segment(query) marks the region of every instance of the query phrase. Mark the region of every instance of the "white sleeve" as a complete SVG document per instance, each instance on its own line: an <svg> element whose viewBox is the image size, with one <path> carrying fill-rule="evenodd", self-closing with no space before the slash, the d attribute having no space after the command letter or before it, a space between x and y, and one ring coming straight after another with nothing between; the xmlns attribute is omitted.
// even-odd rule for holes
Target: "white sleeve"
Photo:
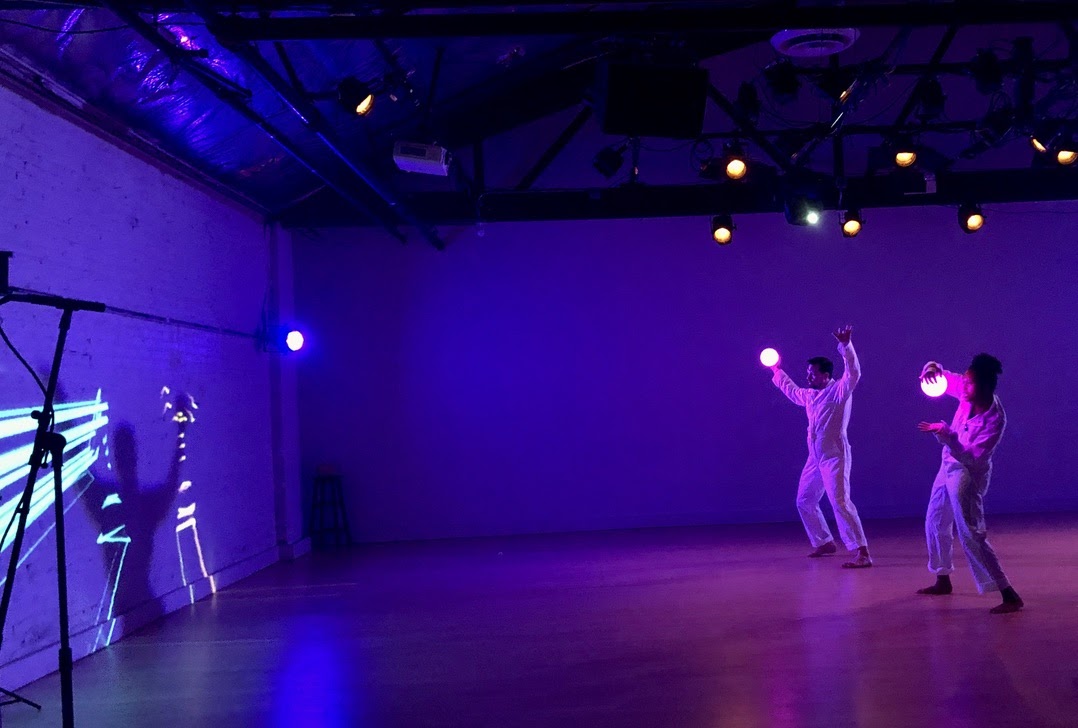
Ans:
<svg viewBox="0 0 1078 728"><path fill-rule="evenodd" d="M839 350L845 361L845 371L837 383L836 396L839 401L846 399L856 387L861 377L860 363L852 342L845 344L839 343Z"/></svg>
<svg viewBox="0 0 1078 728"><path fill-rule="evenodd" d="M774 374L772 381L775 386L793 403L800 406L806 406L811 390L797 386L785 371L779 369Z"/></svg>

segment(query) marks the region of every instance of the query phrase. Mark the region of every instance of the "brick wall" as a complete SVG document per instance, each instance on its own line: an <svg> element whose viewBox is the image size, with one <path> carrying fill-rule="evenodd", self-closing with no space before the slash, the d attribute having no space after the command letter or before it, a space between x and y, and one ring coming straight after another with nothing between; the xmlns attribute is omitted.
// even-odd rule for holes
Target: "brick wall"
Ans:
<svg viewBox="0 0 1078 728"><path fill-rule="evenodd" d="M269 300L290 306L291 292L273 289L290 278L289 235L266 229L258 217L147 162L10 91L0 88L0 249L13 250L11 285L73 297L97 300L117 308L205 326L201 328L112 313L76 313L61 375L59 402L103 400L108 410L68 424L88 426L94 436L76 449L94 460L79 478L69 478L65 495L73 649L78 657L119 638L126 631L199 598L278 559L278 547L299 539L294 403L291 365L261 351L253 338ZM57 631L54 515L51 509L32 515L0 651L0 684L11 689L55 669ZM56 311L10 303L0 309L3 326L30 363L44 376L50 363L59 317ZM4 346L0 352L0 406L12 435L0 439L0 454L28 446L32 434L18 432L19 408L39 406L42 398L28 373ZM0 515L9 513L24 483L10 454L0 495ZM192 423L176 423L172 417L188 394L197 406ZM52 497L45 477L35 491L43 504ZM5 542L0 563L7 564L12 548Z"/></svg>

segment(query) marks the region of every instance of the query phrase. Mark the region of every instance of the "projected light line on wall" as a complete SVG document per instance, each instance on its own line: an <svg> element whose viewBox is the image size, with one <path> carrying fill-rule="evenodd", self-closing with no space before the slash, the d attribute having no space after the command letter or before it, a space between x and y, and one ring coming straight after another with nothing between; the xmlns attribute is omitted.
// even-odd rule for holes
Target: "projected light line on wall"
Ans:
<svg viewBox="0 0 1078 728"><path fill-rule="evenodd" d="M132 540L125 532L125 525L121 525L106 533L98 534L97 544L103 546L107 544L119 545L119 553L114 553L108 568L108 578L99 604L96 622L99 625L92 650L109 646L112 642L117 621L114 617L115 604L124 562ZM112 493L102 506L102 510L113 505L118 505L122 503L118 495Z"/></svg>
<svg viewBox="0 0 1078 728"><path fill-rule="evenodd" d="M193 497L193 482L189 479L180 481L177 494L182 497L186 504L177 503L175 532L181 579L188 590L189 598L192 604L196 601L195 584L200 577L196 574L188 575L188 564L184 557L185 541L193 548L201 578L207 580L212 594L216 592L216 584L214 576L207 569L198 531L197 520L195 516L197 504ZM196 421L195 413L199 408L193 397L186 394L178 394L171 402L167 399L171 394L171 389L167 385L161 389L161 398L166 398L163 415L178 424L175 469L179 478L179 471L187 458L186 428Z"/></svg>

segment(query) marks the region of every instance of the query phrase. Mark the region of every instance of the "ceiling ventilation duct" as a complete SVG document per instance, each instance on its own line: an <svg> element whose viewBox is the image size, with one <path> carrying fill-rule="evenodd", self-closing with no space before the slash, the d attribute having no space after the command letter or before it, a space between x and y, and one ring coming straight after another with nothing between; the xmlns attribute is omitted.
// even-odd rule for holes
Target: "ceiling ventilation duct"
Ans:
<svg viewBox="0 0 1078 728"><path fill-rule="evenodd" d="M777 53L794 58L818 58L834 55L850 48L859 37L859 31L851 28L842 29L806 29L778 31L770 40Z"/></svg>

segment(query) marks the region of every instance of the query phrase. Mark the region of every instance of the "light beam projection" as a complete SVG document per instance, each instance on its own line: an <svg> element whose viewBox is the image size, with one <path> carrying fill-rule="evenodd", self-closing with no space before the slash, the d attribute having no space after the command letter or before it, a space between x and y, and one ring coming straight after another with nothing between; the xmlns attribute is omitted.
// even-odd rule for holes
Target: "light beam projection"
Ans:
<svg viewBox="0 0 1078 728"><path fill-rule="evenodd" d="M121 525L97 536L97 544L111 551L105 588L99 603L96 622L98 626L92 651L109 646L112 642L117 621L114 615L115 603L125 559L132 540L125 532L125 525ZM110 494L102 506L102 510L122 503L118 495Z"/></svg>
<svg viewBox="0 0 1078 728"><path fill-rule="evenodd" d="M192 480L180 480L183 464L187 459L186 430L196 420L195 413L199 408L193 397L186 394L178 394L171 402L167 399L171 394L171 388L164 386L160 395L165 400L163 416L178 424L177 444L174 466L176 480L180 481L177 495L175 532L181 577L188 590L190 603L196 602L195 583L200 579L206 579L212 593L216 593L215 578L207 570L199 536L195 514L197 506Z"/></svg>
<svg viewBox="0 0 1078 728"><path fill-rule="evenodd" d="M88 471L100 458L103 446L107 449L107 437L98 433L109 423L108 407L99 389L94 400L60 404L55 407L55 429L67 439L63 472L63 492L73 491L76 495L64 506L67 512L94 480ZM32 407L0 411L0 520L0 524L7 524L12 518L30 470L29 463L38 422L31 417ZM35 484L27 517L27 531L47 513L51 513L56 501L52 470L41 469ZM32 545L22 553L19 563L20 567L54 528L53 522L37 535ZM8 549L14 539L14 528L0 545L0 554ZM6 575L0 581L6 581Z"/></svg>
<svg viewBox="0 0 1078 728"><path fill-rule="evenodd" d="M74 492L74 497L64 504L66 514L94 483L90 468L103 456L109 457L108 435L102 431L109 423L109 404L102 399L102 391L98 390L95 399L55 405L55 427L67 440L63 473L63 493ZM12 518L30 469L29 463L38 422L31 417L32 407L0 411L0 523L7 523ZM131 541L122 525L97 536L97 543L105 549L108 564L106 582L97 612L98 628L93 649L111 644L115 626L113 612L124 561ZM55 493L51 468L43 468L35 484L27 519L27 532L34 541L23 553L19 562L20 567L54 530L54 522L49 521L44 529L32 527L43 517L54 513ZM102 510L118 506L122 503L117 493L111 493L103 500ZM8 550L14 538L12 531L0 546L0 552Z"/></svg>

